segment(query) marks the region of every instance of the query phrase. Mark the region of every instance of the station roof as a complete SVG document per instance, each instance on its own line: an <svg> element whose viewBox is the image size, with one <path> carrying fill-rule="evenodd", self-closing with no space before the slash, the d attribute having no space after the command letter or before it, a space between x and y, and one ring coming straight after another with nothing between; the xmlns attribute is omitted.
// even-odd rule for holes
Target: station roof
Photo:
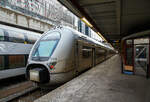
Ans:
<svg viewBox="0 0 150 102"><path fill-rule="evenodd" d="M80 18L86 17L85 18L92 24L93 27L91 28L97 32L99 32L110 42L113 40L119 40L126 36L149 29L150 27L150 0L57 0L70 10L76 15Z"/></svg>

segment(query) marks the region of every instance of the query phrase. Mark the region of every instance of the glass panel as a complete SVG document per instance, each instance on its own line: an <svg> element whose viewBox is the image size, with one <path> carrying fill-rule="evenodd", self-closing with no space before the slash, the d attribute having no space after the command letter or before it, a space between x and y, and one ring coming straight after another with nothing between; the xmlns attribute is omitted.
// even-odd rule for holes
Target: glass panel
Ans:
<svg viewBox="0 0 150 102"><path fill-rule="evenodd" d="M103 49L96 49L96 58L104 57L106 54L105 55L106 51Z"/></svg>
<svg viewBox="0 0 150 102"><path fill-rule="evenodd" d="M132 40L126 40L126 44L132 44Z"/></svg>
<svg viewBox="0 0 150 102"><path fill-rule="evenodd" d="M42 41L40 42L38 47L33 55L33 57L38 57L36 56L41 57L50 57L57 42L57 40L54 41L54 40L50 41Z"/></svg>
<svg viewBox="0 0 150 102"><path fill-rule="evenodd" d="M147 68L147 55L146 55L148 52L147 51L148 49L147 48L149 47L147 45L137 45L135 46L135 50L136 50L136 56L135 56L135 68L136 68L136 73L139 73L140 74L139 72L141 71L141 67L143 70L146 71L146 68ZM142 74L142 73L141 74Z"/></svg>
<svg viewBox="0 0 150 102"><path fill-rule="evenodd" d="M40 35L31 34L27 33L29 34L25 34L27 38L27 43L30 44L34 44L36 41L40 36Z"/></svg>
<svg viewBox="0 0 150 102"><path fill-rule="evenodd" d="M128 65L132 65L133 56L132 58L133 55L132 52L132 48L127 48L126 51L126 64Z"/></svg>
<svg viewBox="0 0 150 102"><path fill-rule="evenodd" d="M4 32L1 28L0 31L0 41L4 41Z"/></svg>
<svg viewBox="0 0 150 102"><path fill-rule="evenodd" d="M32 58L33 60L37 60L44 61L49 59L49 58L52 54L60 38L60 33L56 32L46 32L49 34L47 34L41 38L41 40L36 44L33 52L32 53Z"/></svg>
<svg viewBox="0 0 150 102"><path fill-rule="evenodd" d="M25 59L24 55L17 55L15 56L9 56L9 68L14 68L25 67Z"/></svg>
<svg viewBox="0 0 150 102"><path fill-rule="evenodd" d="M136 45L136 57L139 58L146 58L146 47L142 46L138 46L138 48Z"/></svg>
<svg viewBox="0 0 150 102"><path fill-rule="evenodd" d="M134 44L149 44L149 38L137 38L139 39L134 39Z"/></svg>
<svg viewBox="0 0 150 102"><path fill-rule="evenodd" d="M82 54L83 58L89 58L91 56L92 50L90 47L83 46L82 50Z"/></svg>
<svg viewBox="0 0 150 102"><path fill-rule="evenodd" d="M25 40L24 35L24 34L10 30L8 30L9 36L9 41L11 42L20 43L24 43Z"/></svg>
<svg viewBox="0 0 150 102"><path fill-rule="evenodd" d="M0 56L0 70L3 70L4 68L4 56Z"/></svg>

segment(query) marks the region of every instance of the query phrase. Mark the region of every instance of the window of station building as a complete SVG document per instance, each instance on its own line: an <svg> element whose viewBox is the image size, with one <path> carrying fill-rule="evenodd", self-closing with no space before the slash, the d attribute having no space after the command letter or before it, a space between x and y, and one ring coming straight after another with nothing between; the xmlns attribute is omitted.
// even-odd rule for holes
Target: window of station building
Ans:
<svg viewBox="0 0 150 102"><path fill-rule="evenodd" d="M0 70L3 70L4 68L4 56L0 56Z"/></svg>
<svg viewBox="0 0 150 102"><path fill-rule="evenodd" d="M21 32L17 32L10 30L8 30L9 36L9 41L11 42L20 43L24 43L25 39L24 34L20 33Z"/></svg>
<svg viewBox="0 0 150 102"><path fill-rule="evenodd" d="M132 48L127 48L126 51L126 64L128 65L132 65L133 63L132 64L133 55L132 50L133 52Z"/></svg>
<svg viewBox="0 0 150 102"><path fill-rule="evenodd" d="M131 65L132 67L133 63L133 40L131 39L127 40L126 41L126 65Z"/></svg>
<svg viewBox="0 0 150 102"><path fill-rule="evenodd" d="M10 56L9 57L9 68L16 68L25 67L25 62L26 64L25 57L24 55L12 55Z"/></svg>
<svg viewBox="0 0 150 102"><path fill-rule="evenodd" d="M89 58L90 57L92 53L92 49L90 47L84 46L83 46L82 50L82 54L83 58Z"/></svg>
<svg viewBox="0 0 150 102"><path fill-rule="evenodd" d="M144 46L138 45L140 46L136 45L136 57L139 58L146 58L146 53L147 47L143 45Z"/></svg>
<svg viewBox="0 0 150 102"><path fill-rule="evenodd" d="M3 29L0 29L0 41L4 41L4 33Z"/></svg>

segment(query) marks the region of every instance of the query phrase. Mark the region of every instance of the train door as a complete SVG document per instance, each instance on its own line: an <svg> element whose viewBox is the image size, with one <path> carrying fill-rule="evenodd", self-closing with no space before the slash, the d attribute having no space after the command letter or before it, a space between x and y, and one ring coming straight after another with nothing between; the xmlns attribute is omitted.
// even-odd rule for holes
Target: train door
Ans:
<svg viewBox="0 0 150 102"><path fill-rule="evenodd" d="M79 48L78 44L79 46L78 40L75 40L74 45L74 65L75 71L75 75L78 75L79 71L79 68L78 70L79 66Z"/></svg>
<svg viewBox="0 0 150 102"><path fill-rule="evenodd" d="M148 42L149 44L149 39L143 38L141 39L135 39L134 42L134 70L136 71L134 71L136 75L138 75L147 76L147 72L149 67L149 47Z"/></svg>
<svg viewBox="0 0 150 102"><path fill-rule="evenodd" d="M93 68L96 64L95 52L95 48L92 48L92 66Z"/></svg>

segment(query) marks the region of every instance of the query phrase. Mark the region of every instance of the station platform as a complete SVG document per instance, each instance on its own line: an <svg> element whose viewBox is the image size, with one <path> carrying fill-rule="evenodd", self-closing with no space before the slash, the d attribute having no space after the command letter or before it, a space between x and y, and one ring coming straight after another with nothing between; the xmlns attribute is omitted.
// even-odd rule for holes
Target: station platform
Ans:
<svg viewBox="0 0 150 102"><path fill-rule="evenodd" d="M121 63L120 56L118 55L114 55L114 56L84 73L70 81L60 87L56 89L36 100L33 102L150 102L150 80L149 80L144 77L133 75L129 75L121 74Z"/></svg>

